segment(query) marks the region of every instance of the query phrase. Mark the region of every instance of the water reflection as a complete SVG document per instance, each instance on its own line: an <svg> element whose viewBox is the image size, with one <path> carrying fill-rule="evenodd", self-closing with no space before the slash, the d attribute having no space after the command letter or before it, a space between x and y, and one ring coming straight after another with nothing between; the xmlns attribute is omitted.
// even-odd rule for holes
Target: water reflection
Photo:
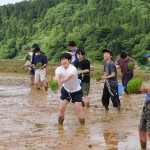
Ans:
<svg viewBox="0 0 150 150"><path fill-rule="evenodd" d="M116 131L103 130L103 134L106 145L106 149L109 150L118 150L118 146L119 142L120 142L128 137L122 133L119 133Z"/></svg>
<svg viewBox="0 0 150 150"><path fill-rule="evenodd" d="M28 88L24 86L0 86L0 93L1 97L4 96L14 96L24 94L29 94L30 92L30 88Z"/></svg>

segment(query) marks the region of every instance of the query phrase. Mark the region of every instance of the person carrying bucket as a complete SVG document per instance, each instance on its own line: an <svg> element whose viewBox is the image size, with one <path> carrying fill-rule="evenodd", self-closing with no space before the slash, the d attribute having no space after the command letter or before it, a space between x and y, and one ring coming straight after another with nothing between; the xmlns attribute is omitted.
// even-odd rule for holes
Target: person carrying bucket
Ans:
<svg viewBox="0 0 150 150"><path fill-rule="evenodd" d="M106 111L109 111L109 99L111 98L114 108L115 106L119 112L121 109L120 98L119 100L118 90L117 73L117 71L115 63L111 60L112 56L112 51L107 49L104 49L103 51L104 57L105 62L106 60L106 64L104 66L104 70L105 74L104 75L100 77L100 79L104 79L106 80L104 84L103 92L102 97L102 103L105 108Z"/></svg>
<svg viewBox="0 0 150 150"><path fill-rule="evenodd" d="M120 54L120 58L116 61L116 66L118 70L120 68L121 69L122 77L122 85L126 88L124 89L125 93L128 93L127 86L128 82L133 78L134 74L134 68L138 67L137 66L136 64L133 68L129 68L128 63L133 62L135 62L135 60L127 55L125 52L121 52Z"/></svg>

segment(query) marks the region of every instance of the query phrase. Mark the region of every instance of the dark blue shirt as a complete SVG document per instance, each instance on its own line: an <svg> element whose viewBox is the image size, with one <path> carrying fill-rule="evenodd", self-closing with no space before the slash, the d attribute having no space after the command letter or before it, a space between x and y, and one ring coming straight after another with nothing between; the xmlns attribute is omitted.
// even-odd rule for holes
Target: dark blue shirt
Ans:
<svg viewBox="0 0 150 150"><path fill-rule="evenodd" d="M42 62L43 65L48 63L46 55L41 53L40 55L34 55L33 65L34 64L35 65L40 62Z"/></svg>

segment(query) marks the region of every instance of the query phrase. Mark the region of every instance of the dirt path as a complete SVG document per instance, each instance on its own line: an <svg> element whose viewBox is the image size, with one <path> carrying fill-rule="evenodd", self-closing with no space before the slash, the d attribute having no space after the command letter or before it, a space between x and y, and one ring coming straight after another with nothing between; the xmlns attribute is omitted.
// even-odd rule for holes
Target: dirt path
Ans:
<svg viewBox="0 0 150 150"><path fill-rule="evenodd" d="M59 128L57 125L57 114L59 102L59 90L57 93L53 93L50 89L47 91L42 90L40 91L36 91L33 86L28 86L28 79L27 75L22 76L18 74L6 74L0 73L0 118L1 122L0 135L0 150L80 150L78 149L87 150L103 150L107 149L112 150L139 150L140 148L138 137L138 126L140 117L140 113L145 99L145 94L133 95L125 95L125 94L120 97L122 106L122 111L123 112L119 113L112 107L112 103L110 102L110 113L105 113L102 106L100 100L102 92L103 83L97 83L93 82L91 83L90 100L90 109L84 109L86 117L86 124L85 128L80 128L79 123L76 116L74 111L74 107L71 102L67 108L65 120L63 128ZM150 87L150 83L144 83L144 87Z"/></svg>

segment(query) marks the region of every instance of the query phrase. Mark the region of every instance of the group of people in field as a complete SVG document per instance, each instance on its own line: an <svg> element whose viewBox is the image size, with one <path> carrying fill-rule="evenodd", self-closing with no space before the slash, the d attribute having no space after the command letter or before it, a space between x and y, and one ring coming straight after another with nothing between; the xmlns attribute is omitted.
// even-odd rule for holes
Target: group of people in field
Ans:
<svg viewBox="0 0 150 150"><path fill-rule="evenodd" d="M75 42L71 41L68 45L71 52L63 52L60 56L60 61L61 65L55 70L55 74L54 79L58 82L61 87L60 93L61 92L59 108L58 119L58 124L63 125L65 114L66 108L69 102L73 102L75 106L75 110L81 126L85 126L85 118L84 114L83 107L89 108L90 103L89 102L89 96L88 98L90 87L90 61L85 58L86 54L84 50L80 48L78 48ZM113 106L116 107L119 112L121 111L121 105L118 93L117 69L117 68L121 68L122 78L122 84L125 88L125 93L128 93L127 85L129 81L133 78L134 74L134 69L128 69L128 62L134 62L135 60L127 55L124 51L120 53L120 58L115 62L112 61L113 54L111 50L107 49L103 49L103 57L106 62L104 66L104 74L98 78L101 80L105 80L104 85L103 92L101 100L106 112L109 111L109 101L111 97ZM23 66L27 66L29 68L31 84L35 84L38 91L41 87L41 85L48 91L48 86L46 78L46 67L48 62L45 54L41 50L38 44L33 44L32 49L33 47L33 53L28 46L24 48L26 54L30 55L30 58L28 58L26 64ZM146 101L142 112L141 119L139 127L139 131L141 147L146 149L146 131L150 138L150 102ZM35 68L39 62L43 64L39 68Z"/></svg>

